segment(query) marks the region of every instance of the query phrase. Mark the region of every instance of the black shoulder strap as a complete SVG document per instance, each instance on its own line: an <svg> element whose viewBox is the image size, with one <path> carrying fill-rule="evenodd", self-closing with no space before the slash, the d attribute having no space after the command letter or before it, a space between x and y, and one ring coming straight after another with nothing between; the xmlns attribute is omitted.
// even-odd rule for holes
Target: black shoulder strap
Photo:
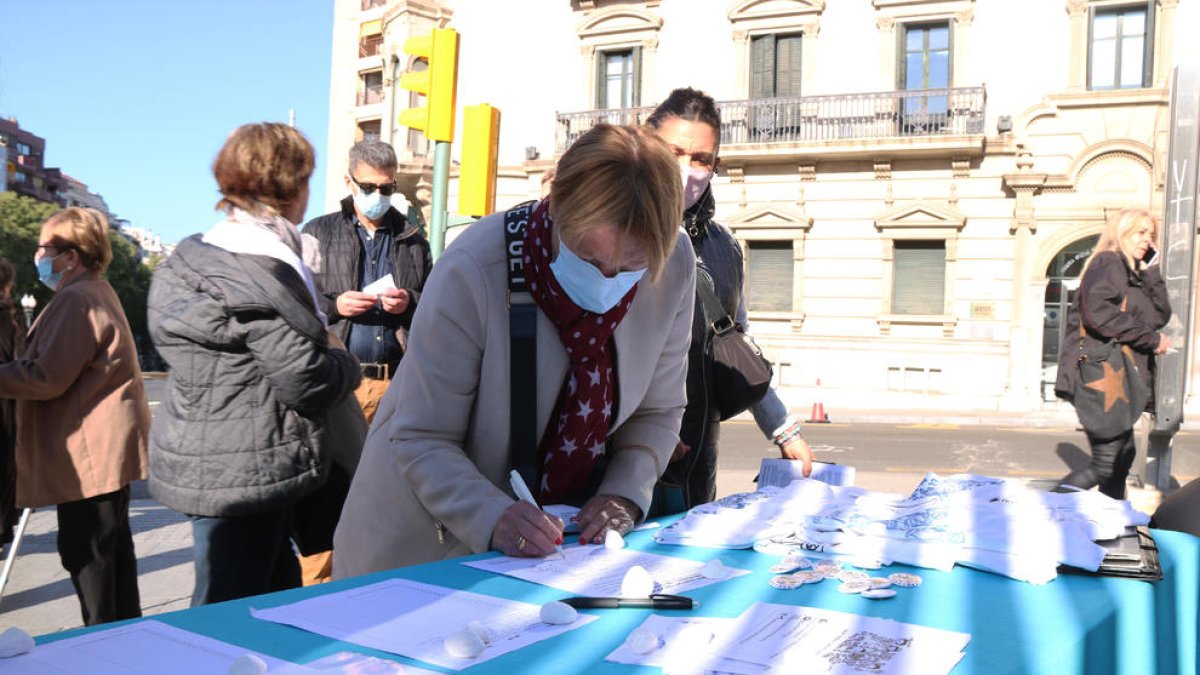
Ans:
<svg viewBox="0 0 1200 675"><path fill-rule="evenodd" d="M530 487L538 485L537 442L536 332L537 324L537 307L530 294L524 274L523 235L527 222L538 202L531 201L519 205L505 213L504 222L507 259L509 319L510 323L510 427L509 454L512 465Z"/></svg>
<svg viewBox="0 0 1200 675"><path fill-rule="evenodd" d="M721 334L733 328L736 322L729 314L716 295L715 286L710 274L704 266L698 262L696 278L696 291L704 309L706 319L710 330L717 334Z"/></svg>

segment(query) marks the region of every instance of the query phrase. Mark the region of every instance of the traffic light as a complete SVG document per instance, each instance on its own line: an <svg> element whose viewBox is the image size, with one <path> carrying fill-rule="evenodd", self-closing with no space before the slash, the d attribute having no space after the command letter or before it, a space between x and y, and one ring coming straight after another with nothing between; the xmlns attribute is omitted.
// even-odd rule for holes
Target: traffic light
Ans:
<svg viewBox="0 0 1200 675"><path fill-rule="evenodd" d="M458 56L458 32L453 29L434 29L430 34L408 38L404 45L404 52L425 61L427 68L422 71L409 70L400 77L400 87L425 96L426 107L404 109L398 116L398 124L422 131L427 138L434 141L452 142L454 137L454 126Z"/></svg>
<svg viewBox="0 0 1200 675"><path fill-rule="evenodd" d="M487 104L464 107L464 125L463 148L459 179L459 214L478 217L494 212L500 116L501 111Z"/></svg>

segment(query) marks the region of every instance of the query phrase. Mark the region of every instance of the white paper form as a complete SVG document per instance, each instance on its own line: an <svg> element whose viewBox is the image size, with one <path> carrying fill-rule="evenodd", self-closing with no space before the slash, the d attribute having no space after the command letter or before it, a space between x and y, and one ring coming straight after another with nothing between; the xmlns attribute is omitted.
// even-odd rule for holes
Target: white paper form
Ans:
<svg viewBox="0 0 1200 675"><path fill-rule="evenodd" d="M823 609L763 603L755 603L736 619L729 631L717 636L710 654L724 658L723 665L745 662L757 666L770 666L772 673L832 673L848 675L869 672L884 675L936 675L949 672L963 656L962 652L971 637L967 634ZM755 675L763 671L727 669L733 672Z"/></svg>
<svg viewBox="0 0 1200 675"><path fill-rule="evenodd" d="M378 295L385 290L396 288L392 274L389 273L369 284L362 289L363 293Z"/></svg>
<svg viewBox="0 0 1200 675"><path fill-rule="evenodd" d="M659 647L645 654L640 654L632 649L627 641L607 656L606 661L631 665L663 668L665 673L687 673L768 672L770 668L744 662L738 663L709 655L710 645L717 635L726 633L734 623L733 618L683 617L670 617L652 614L637 629L648 631L659 638Z"/></svg>
<svg viewBox="0 0 1200 675"><path fill-rule="evenodd" d="M435 671L355 652L342 651L304 665L315 675L442 675L442 671Z"/></svg>
<svg viewBox="0 0 1200 675"><path fill-rule="evenodd" d="M803 463L788 459L776 458L764 458L761 462L757 483L758 489L770 486L784 487L794 480L804 480L803 471ZM854 486L856 474L856 467L813 461L811 465L811 474L807 479L820 481L832 486Z"/></svg>
<svg viewBox="0 0 1200 675"><path fill-rule="evenodd" d="M547 625L540 621L540 606L400 579L390 579L378 583L323 595L287 605L266 609L251 609L251 615L258 619L289 625L331 638L404 656L455 670L472 666L584 625L599 617L582 615L571 625ZM470 620L480 621L489 629L493 639L482 653L471 660L449 656L443 645L445 638L464 629Z"/></svg>
<svg viewBox="0 0 1200 675"><path fill-rule="evenodd" d="M185 675L224 674L240 656L253 653L265 662L272 673L311 673L306 668L153 620L148 620L37 646L27 654L0 660L0 673L28 675Z"/></svg>
<svg viewBox="0 0 1200 675"><path fill-rule="evenodd" d="M627 571L636 564L644 568L656 582L654 593L677 594L724 580L707 578L701 573L705 563L627 549L608 549L602 546L576 546L564 547L565 558L553 557L544 559L509 557L505 556L465 562L461 564L486 571L518 578L535 583L563 590L577 595L606 597L621 595L621 585ZM749 570L726 567L728 578L749 574Z"/></svg>

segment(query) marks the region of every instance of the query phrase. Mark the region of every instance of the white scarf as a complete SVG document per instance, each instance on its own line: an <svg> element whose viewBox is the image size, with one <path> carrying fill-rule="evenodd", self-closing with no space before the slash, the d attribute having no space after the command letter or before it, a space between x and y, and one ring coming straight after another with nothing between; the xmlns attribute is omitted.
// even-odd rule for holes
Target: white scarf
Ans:
<svg viewBox="0 0 1200 675"><path fill-rule="evenodd" d="M312 299L317 317L328 327L328 317L321 311L311 272L301 258L301 252L295 250L284 238L297 245L303 240L294 224L282 216L274 215L255 216L239 208L234 208L227 219L217 224L202 236L204 242L233 253L261 255L276 259L292 267L301 277Z"/></svg>

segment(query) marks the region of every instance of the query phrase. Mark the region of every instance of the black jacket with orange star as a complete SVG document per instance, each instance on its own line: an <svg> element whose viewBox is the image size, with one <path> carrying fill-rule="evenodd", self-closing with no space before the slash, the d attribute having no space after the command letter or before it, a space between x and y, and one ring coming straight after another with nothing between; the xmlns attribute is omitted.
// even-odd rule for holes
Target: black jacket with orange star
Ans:
<svg viewBox="0 0 1200 675"><path fill-rule="evenodd" d="M1165 285L1157 265L1138 271L1130 269L1123 255L1116 252L1102 252L1092 260L1085 271L1068 316L1059 355L1059 364L1055 390L1058 397L1070 400L1075 389L1078 371L1075 365L1080 343L1080 319L1082 315L1087 340L1107 341L1112 340L1131 347L1139 374L1152 394L1146 410L1153 410L1154 350L1159 342L1159 331L1170 319L1171 309Z"/></svg>

